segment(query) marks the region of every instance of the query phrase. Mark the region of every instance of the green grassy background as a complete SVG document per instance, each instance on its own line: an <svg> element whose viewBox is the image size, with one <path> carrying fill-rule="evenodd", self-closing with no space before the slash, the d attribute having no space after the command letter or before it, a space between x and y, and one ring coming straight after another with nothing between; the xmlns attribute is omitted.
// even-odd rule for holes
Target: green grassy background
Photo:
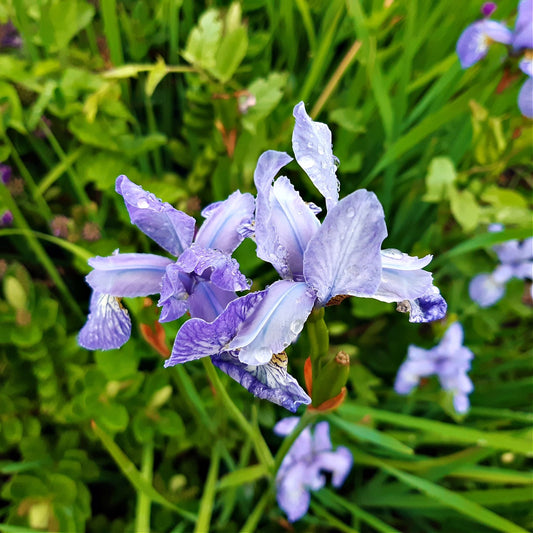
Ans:
<svg viewBox="0 0 533 533"><path fill-rule="evenodd" d="M152 251L152 243L131 225L121 198L114 191L114 179L121 173L196 218L207 203L220 200L236 189L254 193L252 175L258 157L265 149L291 150L292 107L302 99L313 117L331 127L342 196L362 187L375 191L385 207L389 236L384 245L416 255L435 254L431 268L450 309L447 321L426 325L411 324L390 305L354 298L326 311L333 349L343 348L352 358L347 400L337 412L328 415L334 445L348 445L354 456L354 468L341 490L314 492L309 514L293 526L295 531L522 532L533 526L531 459L533 383L531 357L531 301L522 281L511 281L501 302L483 311L468 298L468 281L479 272L491 272L498 262L490 247L497 240L531 236L532 123L519 114L516 101L524 76L502 45L494 45L483 62L463 72L454 50L462 29L479 17L480 3L455 0L244 0L240 3L155 0L6 0L0 4L0 24L12 20L23 39L22 49L0 48L0 161L13 167L12 183L0 187L0 211L12 210L14 226L0 229L0 485L0 531L125 532L278 531L287 524L274 499L272 457L282 444L271 428L287 411L254 398L223 374L208 375L201 361L165 370L160 356L140 333L139 325L156 322L155 305L144 307L142 300L125 300L134 318L133 337L121 350L91 353L78 347L75 339L88 310L87 258L113 252ZM468 416L455 416L450 399L432 379L409 397L395 395L391 384L410 344L432 347L454 319L464 324L466 345L476 354L470 374L475 386ZM256 289L276 280L273 270L255 258L253 242L245 242L235 255ZM291 371L302 383L308 342L305 332L289 352ZM321 197L293 162L288 175L306 199L320 203ZM513 24L517 2L501 1L494 17ZM503 236L485 232L490 222L503 222L507 228ZM169 346L180 324L170 323L163 326ZM237 105L252 94L256 103L243 115Z"/></svg>

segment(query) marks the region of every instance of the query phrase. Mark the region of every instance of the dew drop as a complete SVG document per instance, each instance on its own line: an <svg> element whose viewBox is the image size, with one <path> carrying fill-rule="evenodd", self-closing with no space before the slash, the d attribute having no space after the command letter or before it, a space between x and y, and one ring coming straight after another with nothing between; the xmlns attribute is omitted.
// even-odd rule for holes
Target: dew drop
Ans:
<svg viewBox="0 0 533 533"><path fill-rule="evenodd" d="M312 142L308 142L307 145L307 147L311 149L313 148L313 144Z"/></svg>
<svg viewBox="0 0 533 533"><path fill-rule="evenodd" d="M354 209L351 207L349 207L346 211L346 216L349 218L353 218L355 214L355 213Z"/></svg>
<svg viewBox="0 0 533 533"><path fill-rule="evenodd" d="M391 249L387 249L381 250L381 254L385 257L393 259L400 259L403 257L403 253L400 251L396 249L390 248Z"/></svg>
<svg viewBox="0 0 533 533"><path fill-rule="evenodd" d="M318 152L320 155L324 155L325 152L322 146L319 145L318 148Z"/></svg>
<svg viewBox="0 0 533 533"><path fill-rule="evenodd" d="M333 165L334 163L335 167L339 167L340 166L340 162L339 158L338 158L335 156L333 156Z"/></svg>
<svg viewBox="0 0 533 533"><path fill-rule="evenodd" d="M315 162L311 157L307 156L303 156L299 161L300 166L305 170L312 168L315 164Z"/></svg>
<svg viewBox="0 0 533 533"><path fill-rule="evenodd" d="M303 328L304 322L300 320L294 320L290 325L290 329L292 333L296 335L300 333L301 332Z"/></svg>
<svg viewBox="0 0 533 533"><path fill-rule="evenodd" d="M137 201L137 207L143 209L148 208L149 206L148 202L143 198L142 198Z"/></svg>

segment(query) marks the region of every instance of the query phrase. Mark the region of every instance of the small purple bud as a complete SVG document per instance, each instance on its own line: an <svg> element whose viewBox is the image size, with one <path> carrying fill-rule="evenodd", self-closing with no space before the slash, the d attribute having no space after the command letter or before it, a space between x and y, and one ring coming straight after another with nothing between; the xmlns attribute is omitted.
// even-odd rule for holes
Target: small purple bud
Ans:
<svg viewBox="0 0 533 533"><path fill-rule="evenodd" d="M13 221L13 215L11 211L8 210L4 212L4 213L0 218L0 227L2 227L11 226Z"/></svg>
<svg viewBox="0 0 533 533"><path fill-rule="evenodd" d="M496 3L494 2L486 2L482 5L481 9L481 13L486 17L490 17L493 14L497 7Z"/></svg>
<svg viewBox="0 0 533 533"><path fill-rule="evenodd" d="M7 165L1 164L0 165L0 180L1 180L3 184L7 184L10 181L12 172L11 167Z"/></svg>

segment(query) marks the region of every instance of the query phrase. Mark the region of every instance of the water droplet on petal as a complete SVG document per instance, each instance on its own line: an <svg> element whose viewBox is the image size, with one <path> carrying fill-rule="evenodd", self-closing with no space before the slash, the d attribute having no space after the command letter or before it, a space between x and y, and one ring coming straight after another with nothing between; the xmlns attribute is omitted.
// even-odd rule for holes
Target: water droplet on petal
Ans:
<svg viewBox="0 0 533 533"><path fill-rule="evenodd" d="M146 199L142 198L137 201L137 207L143 209L145 209L149 207L149 205Z"/></svg>
<svg viewBox="0 0 533 533"><path fill-rule="evenodd" d="M318 148L318 152L321 156L322 155L325 153L323 147L319 145Z"/></svg>
<svg viewBox="0 0 533 533"><path fill-rule="evenodd" d="M296 335L300 333L301 332L303 328L304 322L300 320L294 320L290 325L290 329L292 333Z"/></svg>
<svg viewBox="0 0 533 533"><path fill-rule="evenodd" d="M313 148L313 144L312 142L308 142L307 145L307 147L311 149Z"/></svg>
<svg viewBox="0 0 533 533"><path fill-rule="evenodd" d="M301 167L305 170L312 168L315 164L315 161L309 156L304 156L300 158L299 163Z"/></svg>
<svg viewBox="0 0 533 533"><path fill-rule="evenodd" d="M351 207L349 207L346 211L346 216L349 218L353 218L355 214L355 213L354 209Z"/></svg>
<svg viewBox="0 0 533 533"><path fill-rule="evenodd" d="M333 165L334 163L335 167L339 167L340 166L340 162L339 158L338 158L335 156L333 156Z"/></svg>
<svg viewBox="0 0 533 533"><path fill-rule="evenodd" d="M387 249L381 250L381 254L385 257L393 259L400 259L402 258L404 254L400 251L396 249L390 248L391 249Z"/></svg>

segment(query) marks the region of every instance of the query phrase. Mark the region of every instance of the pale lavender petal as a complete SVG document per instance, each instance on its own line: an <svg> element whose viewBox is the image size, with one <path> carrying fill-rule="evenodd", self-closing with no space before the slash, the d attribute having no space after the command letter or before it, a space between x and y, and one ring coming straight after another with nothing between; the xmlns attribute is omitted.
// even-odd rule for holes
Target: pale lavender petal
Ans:
<svg viewBox="0 0 533 533"><path fill-rule="evenodd" d="M462 347L464 339L464 332L462 326L459 322L455 322L449 326L439 344L438 347L439 352L444 355L452 355L456 353Z"/></svg>
<svg viewBox="0 0 533 533"><path fill-rule="evenodd" d="M179 318L188 310L189 304L188 305L189 292L192 287L192 283L187 274L183 272L175 262L167 266L164 276L161 281L160 298L157 305L162 308L161 313L159 318L159 322L166 322L175 320Z"/></svg>
<svg viewBox="0 0 533 533"><path fill-rule="evenodd" d="M514 265L508 264L499 264L496 268L492 274L492 278L495 283L503 285L507 283L511 279L513 278L515 271Z"/></svg>
<svg viewBox="0 0 533 533"><path fill-rule="evenodd" d="M398 270L418 270L423 268L429 264L434 256L431 255L427 255L422 258L418 258L417 256L411 256L396 249L385 249L381 251L382 267Z"/></svg>
<svg viewBox="0 0 533 533"><path fill-rule="evenodd" d="M525 58L520 61L519 66L519 67L527 76L532 77L533 77L533 58Z"/></svg>
<svg viewBox="0 0 533 533"><path fill-rule="evenodd" d="M279 354L297 338L303 328L305 322L313 307L316 297L305 283L286 280L274 282L265 292L265 296L249 317L246 322L229 344L229 350L239 350L238 355L241 362L252 365L261 365L269 362L273 354Z"/></svg>
<svg viewBox="0 0 533 533"><path fill-rule="evenodd" d="M521 112L525 117L529 118L533 118L533 78L529 77L525 82L520 90L518 98L518 105Z"/></svg>
<svg viewBox="0 0 533 533"><path fill-rule="evenodd" d="M311 400L295 379L287 372L286 363L286 356L282 358L275 356L272 361L264 365L256 366L247 365L239 361L238 357L229 352L224 352L211 357L213 364L219 368L240 384L256 397L267 400L283 407L295 413L299 406L311 404Z"/></svg>
<svg viewBox="0 0 533 533"><path fill-rule="evenodd" d="M126 176L122 175L116 179L116 191L123 196L131 221L135 225L167 251L177 257L192 243L195 225L195 219L182 212L177 210L169 204L158 199L152 194L145 191L139 186L130 181Z"/></svg>
<svg viewBox="0 0 533 533"><path fill-rule="evenodd" d="M292 143L296 160L309 177L315 186L326 200L327 209L329 210L337 204L339 196L339 184L336 174L336 159L332 151L332 145L331 132L326 124L311 120L306 111L304 103L300 102L294 107L293 114L296 120L293 132Z"/></svg>
<svg viewBox="0 0 533 533"><path fill-rule="evenodd" d="M229 291L221 289L211 282L205 281L199 281L195 286L193 291L188 300L190 315L194 318L200 318L208 322L212 322L223 312L229 302L233 301L237 297L234 291Z"/></svg>
<svg viewBox="0 0 533 533"><path fill-rule="evenodd" d="M119 297L130 297L145 296L159 293L161 281L165 273L165 269L172 261L167 258L151 254L126 253L103 257L98 256L92 258L87 262L95 269L86 276L86 280L93 289L101 293Z"/></svg>
<svg viewBox="0 0 533 533"><path fill-rule="evenodd" d="M90 302L90 311L86 323L80 331L78 337L78 344L84 348L91 350L107 350L119 348L129 340L131 333L131 321L128 312L121 304L118 298L105 294L93 291Z"/></svg>
<svg viewBox="0 0 533 533"><path fill-rule="evenodd" d="M206 248L212 248L230 254L235 250L244 239L242 230L252 224L255 202L253 196L248 193L243 194L239 190L232 194L224 201L213 204L202 211L202 214L206 219L198 231L195 239L195 243Z"/></svg>
<svg viewBox="0 0 533 533"><path fill-rule="evenodd" d="M524 240L521 245L521 250L520 259L523 260L532 260L533 258L533 237L531 237Z"/></svg>
<svg viewBox="0 0 533 533"><path fill-rule="evenodd" d="M519 279L533 279L533 261L524 261L515 266L513 272L513 276Z"/></svg>
<svg viewBox="0 0 533 533"><path fill-rule="evenodd" d="M430 290L421 297L413 300L409 300L409 314L410 312L409 322L414 323L424 323L442 319L446 315L447 309L447 302L441 295L437 287L432 286Z"/></svg>
<svg viewBox="0 0 533 533"><path fill-rule="evenodd" d="M469 288L469 292L470 298L480 306L484 308L492 305L499 301L503 296L505 292L505 286L495 281L490 274L479 274L470 281Z"/></svg>
<svg viewBox="0 0 533 533"><path fill-rule="evenodd" d="M315 453L318 452L328 451L332 449L332 445L330 439L329 426L328 422L325 421L317 423L314 430L314 443L313 450Z"/></svg>
<svg viewBox="0 0 533 533"><path fill-rule="evenodd" d="M171 356L165 363L165 367L171 366L207 356L212 356L228 350L228 345L265 296L266 291L262 291L248 294L229 303L224 312L211 323L199 318L193 318L184 323L178 332L174 344Z"/></svg>
<svg viewBox="0 0 533 533"><path fill-rule="evenodd" d="M469 400L468 395L460 393L455 393L453 399L454 407L457 413L462 414L466 413L468 411L470 404Z"/></svg>
<svg viewBox="0 0 533 533"><path fill-rule="evenodd" d="M270 210L268 218L262 217L256 221L256 242L259 250L271 249L276 244L276 256L283 264L282 272L289 274L285 276L298 281L303 280L303 258L304 252L310 239L320 227L320 223L308 205L303 200L286 177L280 177L268 191L269 195L268 206ZM265 245L261 241L266 237L270 242ZM268 260L265 256L261 258ZM266 223L266 228L262 226Z"/></svg>
<svg viewBox="0 0 533 533"><path fill-rule="evenodd" d="M306 427L297 438L284 458L280 469L277 474L276 478L279 479L283 476L284 472L290 468L295 463L301 461L306 461L313 456L313 438L310 427Z"/></svg>
<svg viewBox="0 0 533 533"><path fill-rule="evenodd" d="M376 291L381 281L381 244L387 234L383 209L375 194L363 189L353 192L330 209L321 227L311 239L304 255L304 273L307 283L317 291L319 304L324 306L334 295L372 296Z"/></svg>
<svg viewBox="0 0 533 533"><path fill-rule="evenodd" d="M424 270L399 270L383 268L381 275L381 281L379 286L372 298L385 302L400 302L404 300L414 300L423 296L431 290L432 284L432 274Z"/></svg>
<svg viewBox="0 0 533 533"><path fill-rule="evenodd" d="M334 451L328 451L318 454L317 459L318 467L332 474L332 485L338 489L343 484L351 469L353 464L353 457L350 451L346 447L340 446Z"/></svg>
<svg viewBox="0 0 533 533"><path fill-rule="evenodd" d="M292 278L287 264L286 248L282 247L277 234L276 227L272 227L272 183L276 175L282 167L293 159L285 153L270 150L262 154L259 159L254 174L254 181L257 191L255 218L255 238L257 245L257 256L262 259L271 263L283 278Z"/></svg>
<svg viewBox="0 0 533 533"><path fill-rule="evenodd" d="M518 6L518 11L512 43L515 49L533 49L533 0L521 0Z"/></svg>
<svg viewBox="0 0 533 533"><path fill-rule="evenodd" d="M277 422L274 427L273 430L274 433L279 436L288 436L296 427L301 417L287 417Z"/></svg>
<svg viewBox="0 0 533 533"><path fill-rule="evenodd" d="M511 241L504 242L497 245L493 246L493 249L496 253L501 262L509 264L515 263L521 260L523 256L523 253L520 242L516 240L509 240Z"/></svg>
<svg viewBox="0 0 533 533"><path fill-rule="evenodd" d="M302 479L305 478L307 465L304 463L296 463L277 484L277 501L279 506L286 514L289 521L294 522L305 516L308 510L310 502L310 494Z"/></svg>
<svg viewBox="0 0 533 533"><path fill-rule="evenodd" d="M494 21L484 19L476 22L468 26L461 35L457 43L456 50L463 68L467 68L473 65L486 56L491 42L494 41L506 44L510 44L512 37L512 32L502 24Z"/></svg>
<svg viewBox="0 0 533 533"><path fill-rule="evenodd" d="M195 243L181 254L176 263L183 272L196 274L210 280L221 289L231 291L238 291L247 290L250 285L245 276L240 272L238 262L227 254L214 249L205 249Z"/></svg>

